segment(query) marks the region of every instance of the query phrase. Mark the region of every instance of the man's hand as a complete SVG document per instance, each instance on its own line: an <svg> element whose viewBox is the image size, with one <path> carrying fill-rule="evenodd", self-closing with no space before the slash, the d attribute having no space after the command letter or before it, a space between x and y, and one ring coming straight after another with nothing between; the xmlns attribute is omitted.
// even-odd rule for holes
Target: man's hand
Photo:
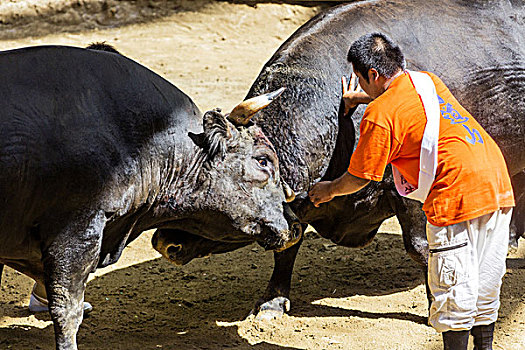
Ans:
<svg viewBox="0 0 525 350"><path fill-rule="evenodd" d="M332 181L323 181L317 183L313 186L309 192L309 196L315 207L319 207L319 204L327 202L333 199L335 197L331 192Z"/></svg>
<svg viewBox="0 0 525 350"><path fill-rule="evenodd" d="M344 102L344 114L347 115L350 110L360 104L366 104L372 101L369 95L362 91L360 85L355 86L355 84L357 77L355 73L352 73L349 84L347 84L345 75L342 77L343 93L342 97Z"/></svg>
<svg viewBox="0 0 525 350"><path fill-rule="evenodd" d="M309 196L315 207L317 207L321 204L332 200L336 196L341 196L357 192L368 184L370 180L357 177L346 171L342 176L332 181L324 181L316 183L309 192Z"/></svg>

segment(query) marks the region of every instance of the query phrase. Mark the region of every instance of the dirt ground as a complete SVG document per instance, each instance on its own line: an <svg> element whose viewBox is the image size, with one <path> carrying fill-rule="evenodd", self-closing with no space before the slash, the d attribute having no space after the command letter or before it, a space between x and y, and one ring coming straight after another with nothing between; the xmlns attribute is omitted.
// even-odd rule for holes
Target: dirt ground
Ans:
<svg viewBox="0 0 525 350"><path fill-rule="evenodd" d="M254 245L230 253L197 260L183 267L173 266L159 256L150 246L151 232L147 232L127 248L119 262L94 274L87 286L86 297L94 306L92 313L83 321L78 338L80 349L383 349L441 349L440 335L425 324L427 308L422 274L419 267L405 254L397 221L389 220L382 227L377 237L367 248L356 250L336 246L310 232L299 253L292 282L292 309L289 315L270 321L259 321L247 316L254 303L262 293L271 274L273 263L272 254ZM278 2L196 0L192 1L40 0L3 0L0 5L0 50L32 45L53 44L84 46L95 41L107 41L126 55L156 71L187 93L203 111L216 107L228 110L243 99L262 66L289 35L321 9L321 4L302 5ZM54 349L53 327L48 315L31 315L27 309L32 280L6 267L0 289L0 349ZM495 349L517 350L525 348L525 242L521 239L519 251L510 257L502 291L502 306L496 332Z"/></svg>

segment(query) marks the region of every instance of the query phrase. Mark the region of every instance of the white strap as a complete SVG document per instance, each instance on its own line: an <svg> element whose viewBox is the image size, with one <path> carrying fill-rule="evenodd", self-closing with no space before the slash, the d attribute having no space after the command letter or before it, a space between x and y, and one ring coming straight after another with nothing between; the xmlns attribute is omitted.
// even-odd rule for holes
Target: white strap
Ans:
<svg viewBox="0 0 525 350"><path fill-rule="evenodd" d="M407 71L415 88L422 101L427 120L422 140L420 156L419 175L417 188L415 188L407 182L397 168L393 165L393 172L396 188L401 195L421 202L425 201L435 178L437 163L439 133L440 113L439 103L437 97L437 93L433 82L429 75L419 72Z"/></svg>

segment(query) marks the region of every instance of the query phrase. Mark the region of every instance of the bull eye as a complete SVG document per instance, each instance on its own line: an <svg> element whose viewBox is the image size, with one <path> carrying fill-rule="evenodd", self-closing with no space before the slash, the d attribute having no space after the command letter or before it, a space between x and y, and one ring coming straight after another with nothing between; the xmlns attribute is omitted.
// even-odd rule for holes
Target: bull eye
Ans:
<svg viewBox="0 0 525 350"><path fill-rule="evenodd" d="M263 168L267 168L270 164L270 162L267 156L258 156L253 158L258 162L259 166Z"/></svg>

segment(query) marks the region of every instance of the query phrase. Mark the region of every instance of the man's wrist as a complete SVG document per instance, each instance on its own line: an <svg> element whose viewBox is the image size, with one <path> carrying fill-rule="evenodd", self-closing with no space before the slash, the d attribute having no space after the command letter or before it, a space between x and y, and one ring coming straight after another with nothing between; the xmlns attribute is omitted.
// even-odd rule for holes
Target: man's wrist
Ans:
<svg viewBox="0 0 525 350"><path fill-rule="evenodd" d="M364 92L361 92L358 96L358 103L361 104L367 104L371 102L372 100L372 99L369 95Z"/></svg>
<svg viewBox="0 0 525 350"><path fill-rule="evenodd" d="M338 188L338 179L336 179L334 180L329 182L328 191L328 192L331 197L335 197L339 195L340 195Z"/></svg>

